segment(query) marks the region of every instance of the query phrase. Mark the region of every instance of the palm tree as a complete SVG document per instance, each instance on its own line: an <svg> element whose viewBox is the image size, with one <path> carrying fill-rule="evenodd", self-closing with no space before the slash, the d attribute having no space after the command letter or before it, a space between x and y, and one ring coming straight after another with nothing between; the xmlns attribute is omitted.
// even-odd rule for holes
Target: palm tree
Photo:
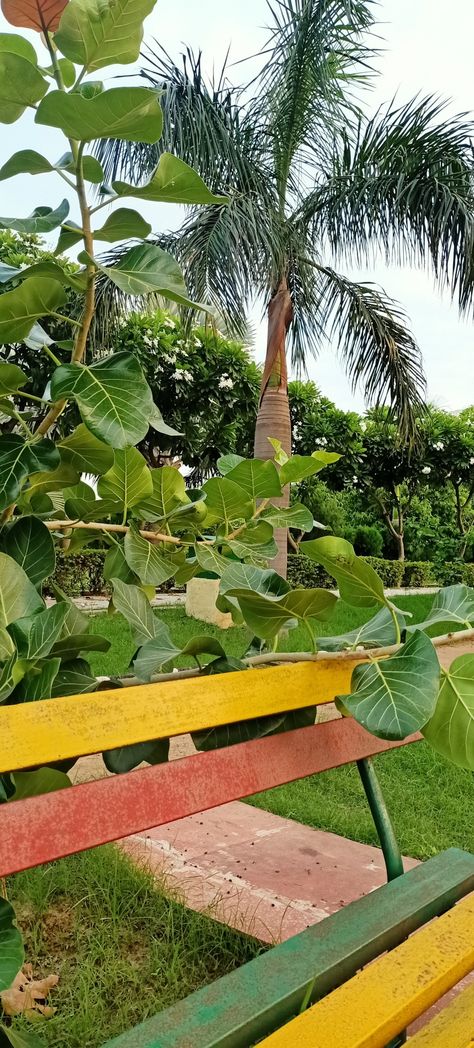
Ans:
<svg viewBox="0 0 474 1048"><path fill-rule="evenodd" d="M273 0L269 7L271 21L269 42L263 53L261 70L254 82L235 87L228 83L226 65L218 78L207 83L199 56L188 49L179 68L158 45L148 52L140 75L163 92L164 134L157 146L108 141L100 144L98 154L110 179L119 173L138 183L151 174L163 150L174 152L197 169L215 192L228 192L230 205L190 209L180 230L164 239L182 265L193 299L213 303L238 335L253 300L263 298L267 315L267 344L255 438L255 455L264 458L274 454L267 437L278 438L289 453L291 441L287 388L287 344L293 365L301 367L327 336L335 343L353 386L361 382L368 403L390 403L403 433L409 435L423 399L424 379L419 351L400 307L375 285L355 282L335 269L338 263L364 264L379 251L389 260L430 268L440 285L447 285L463 311L470 305L473 281L472 248L474 230L471 125L464 116L447 116L440 100L428 97L384 107L368 119L357 101L373 79L372 0ZM284 571L286 554L282 553L276 570Z"/></svg>

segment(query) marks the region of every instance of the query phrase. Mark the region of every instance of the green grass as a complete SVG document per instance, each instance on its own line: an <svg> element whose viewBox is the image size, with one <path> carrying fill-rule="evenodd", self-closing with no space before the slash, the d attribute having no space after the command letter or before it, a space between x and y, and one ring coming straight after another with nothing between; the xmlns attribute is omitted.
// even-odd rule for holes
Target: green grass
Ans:
<svg viewBox="0 0 474 1048"><path fill-rule="evenodd" d="M47 1048L98 1048L107 1040L256 956L263 949L256 941L185 907L160 890L149 873L135 867L113 847L107 846L9 878L9 894L25 937L26 955L37 977L57 973L61 979L50 1000L57 1010L52 1018L35 1026Z"/></svg>

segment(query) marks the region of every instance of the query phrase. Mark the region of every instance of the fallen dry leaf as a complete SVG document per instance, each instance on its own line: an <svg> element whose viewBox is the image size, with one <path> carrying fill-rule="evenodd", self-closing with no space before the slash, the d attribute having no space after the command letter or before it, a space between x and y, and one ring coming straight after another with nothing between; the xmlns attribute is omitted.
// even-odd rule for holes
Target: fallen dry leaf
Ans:
<svg viewBox="0 0 474 1048"><path fill-rule="evenodd" d="M46 30L53 32L58 28L63 10L67 6L68 0L1 0L1 6L5 17L13 26L27 28L42 32Z"/></svg>
<svg viewBox="0 0 474 1048"><path fill-rule="evenodd" d="M29 1015L40 1012L46 1018L53 1016L55 1009L46 1003L51 990L59 981L59 975L50 975L42 979L33 979L33 970L31 964L26 964L16 977L11 987L7 990L0 993L0 999L5 1015L12 1016L22 1014Z"/></svg>

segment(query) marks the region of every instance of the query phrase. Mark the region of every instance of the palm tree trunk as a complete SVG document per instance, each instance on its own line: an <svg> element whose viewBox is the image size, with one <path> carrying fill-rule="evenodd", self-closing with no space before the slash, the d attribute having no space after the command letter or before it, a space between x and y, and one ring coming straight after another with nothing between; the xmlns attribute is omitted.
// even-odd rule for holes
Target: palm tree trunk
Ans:
<svg viewBox="0 0 474 1048"><path fill-rule="evenodd" d="M286 278L282 278L268 305L267 347L255 433L254 454L256 458L264 459L273 458L274 450L268 438L275 438L279 440L285 452L291 456L291 427L288 394L288 381L286 355L286 336L293 317L293 308ZM279 552L272 562L273 569L285 578L287 573L287 529L275 529L275 538ZM287 486L281 498L272 500L275 505L289 506L289 486Z"/></svg>

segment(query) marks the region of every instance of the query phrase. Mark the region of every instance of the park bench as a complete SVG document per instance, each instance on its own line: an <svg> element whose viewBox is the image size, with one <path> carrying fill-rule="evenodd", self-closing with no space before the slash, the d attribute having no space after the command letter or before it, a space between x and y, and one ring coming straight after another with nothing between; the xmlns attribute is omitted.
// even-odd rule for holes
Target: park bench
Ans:
<svg viewBox="0 0 474 1048"><path fill-rule="evenodd" d="M405 873L370 756L419 740L418 735L396 744L375 738L350 719L344 718L187 756L173 761L3 805L0 822L0 876L4 876L223 804L281 784L356 761L386 859L388 883L154 1017L106 1044L109 1048L245 1048L261 1042L275 1048L292 1045L301 1048L375 1048L403 1042L403 1031L474 968L474 863L474 855L452 848ZM317 661L111 690L0 708L0 770L20 769L160 737L172 736L316 704L321 707L349 690L351 672L360 655L341 661L322 655ZM466 989L408 1043L415 1048L467 1048L474 1039L474 991Z"/></svg>

